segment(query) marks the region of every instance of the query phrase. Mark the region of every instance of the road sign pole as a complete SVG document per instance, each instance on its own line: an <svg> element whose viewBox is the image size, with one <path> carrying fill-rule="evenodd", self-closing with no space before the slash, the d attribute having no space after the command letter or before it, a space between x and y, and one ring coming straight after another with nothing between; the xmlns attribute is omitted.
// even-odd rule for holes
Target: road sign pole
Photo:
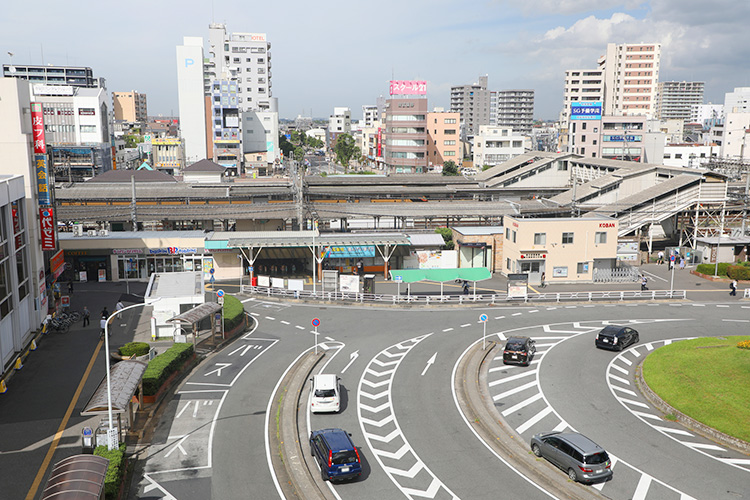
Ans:
<svg viewBox="0 0 750 500"><path fill-rule="evenodd" d="M487 349L486 348L486 322L487 321L483 322L483 350Z"/></svg>
<svg viewBox="0 0 750 500"><path fill-rule="evenodd" d="M315 349L315 353L317 356L318 352L318 336L319 334L316 326L315 328L314 326L314 338L315 346L314 344Z"/></svg>

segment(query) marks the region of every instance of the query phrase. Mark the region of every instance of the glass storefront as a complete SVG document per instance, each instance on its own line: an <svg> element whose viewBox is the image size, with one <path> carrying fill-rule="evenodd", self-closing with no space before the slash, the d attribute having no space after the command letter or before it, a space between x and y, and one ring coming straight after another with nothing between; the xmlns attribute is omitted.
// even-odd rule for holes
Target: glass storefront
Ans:
<svg viewBox="0 0 750 500"><path fill-rule="evenodd" d="M161 273L191 271L198 271L202 269L203 255L164 256L118 255L117 263L119 280L125 280L127 272L127 279L142 280L147 280L153 272Z"/></svg>

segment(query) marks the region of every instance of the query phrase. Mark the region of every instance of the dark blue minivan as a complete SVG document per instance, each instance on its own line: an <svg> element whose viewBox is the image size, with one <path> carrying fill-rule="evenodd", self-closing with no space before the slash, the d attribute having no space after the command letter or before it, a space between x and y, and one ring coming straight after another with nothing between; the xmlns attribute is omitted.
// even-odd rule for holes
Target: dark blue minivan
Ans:
<svg viewBox="0 0 750 500"><path fill-rule="evenodd" d="M321 470L321 476L323 480L345 480L361 476L362 470L359 454L347 431L336 428L311 431L310 440L311 453L315 458Z"/></svg>

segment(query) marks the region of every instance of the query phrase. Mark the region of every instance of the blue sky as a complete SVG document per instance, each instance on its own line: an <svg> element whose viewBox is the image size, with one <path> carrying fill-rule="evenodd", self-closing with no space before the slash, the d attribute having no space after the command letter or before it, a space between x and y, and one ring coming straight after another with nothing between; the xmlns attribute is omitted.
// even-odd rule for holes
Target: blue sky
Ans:
<svg viewBox="0 0 750 500"><path fill-rule="evenodd" d="M724 93L740 86L750 86L750 32L745 24L750 17L750 2L733 0L523 0L454 1L442 0L383 0L376 2L325 0L318 2L291 0L284 2L136 0L120 3L79 0L73 4L40 0L33 10L20 1L5 5L0 20L0 54L4 63L11 62L7 52L13 52L13 64L46 64L91 66L96 76L106 77L109 91L137 90L148 95L149 114L178 114L175 51L185 35L207 37L209 22L225 23L229 32L265 32L272 45L272 93L278 98L281 118L292 118L300 114L327 117L335 106L349 106L355 119L361 116L361 105L374 103L377 96L387 94L389 79L426 79L431 107L449 107L449 87L475 82L480 75L488 75L491 90L530 88L536 91L535 117L555 120L561 107L565 68L593 68L608 43L662 42L661 80L706 81L705 102L723 103Z"/></svg>

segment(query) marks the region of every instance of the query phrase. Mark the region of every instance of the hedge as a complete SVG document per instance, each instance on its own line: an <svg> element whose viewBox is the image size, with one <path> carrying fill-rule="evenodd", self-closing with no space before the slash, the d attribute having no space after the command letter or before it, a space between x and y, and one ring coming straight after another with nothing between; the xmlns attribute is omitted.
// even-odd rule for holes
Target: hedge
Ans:
<svg viewBox="0 0 750 500"><path fill-rule="evenodd" d="M124 472L124 455L127 447L124 443L120 445L119 449L109 450L107 446L99 446L95 448L94 455L108 458L109 462L105 477L105 482L104 487L106 499L117 499Z"/></svg>
<svg viewBox="0 0 750 500"><path fill-rule="evenodd" d="M142 356L148 354L150 349L150 345L145 342L130 342L120 347L118 351L120 355L124 357L134 356Z"/></svg>
<svg viewBox="0 0 750 500"><path fill-rule="evenodd" d="M696 272L703 274L713 276L716 268L716 264L699 264L696 268ZM732 264L726 263L718 263L718 276L727 276L727 272L728 268Z"/></svg>
<svg viewBox="0 0 750 500"><path fill-rule="evenodd" d="M194 351L194 346L190 343L176 343L162 354L156 356L149 362L142 379L144 395L155 395L163 384L171 374L180 369L184 362L191 357Z"/></svg>
<svg viewBox="0 0 750 500"><path fill-rule="evenodd" d="M730 266L728 269L727 275L731 278L738 280L750 280L750 268L746 266L740 265Z"/></svg>
<svg viewBox="0 0 750 500"><path fill-rule="evenodd" d="M224 320L224 331L230 331L242 322L244 321L244 308L241 302L236 297L229 295L225 295L223 308Z"/></svg>

